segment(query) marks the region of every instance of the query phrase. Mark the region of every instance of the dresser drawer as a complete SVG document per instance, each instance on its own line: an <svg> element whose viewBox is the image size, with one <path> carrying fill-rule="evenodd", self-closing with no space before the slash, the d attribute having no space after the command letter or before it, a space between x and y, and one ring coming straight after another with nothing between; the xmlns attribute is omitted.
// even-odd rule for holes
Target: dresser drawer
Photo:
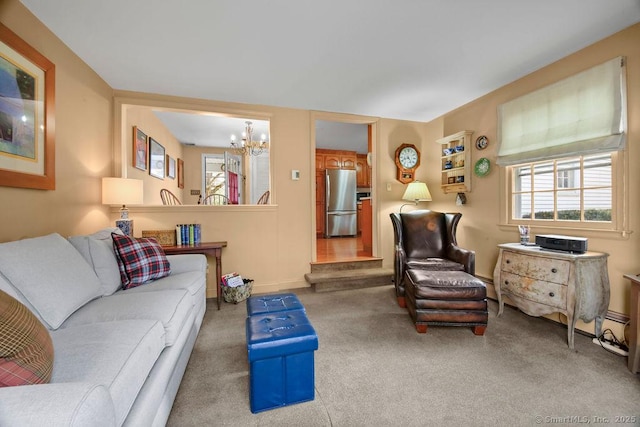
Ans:
<svg viewBox="0 0 640 427"><path fill-rule="evenodd" d="M570 261L554 259L516 253L508 251L504 251L502 259L501 270L523 276L529 277L538 280L562 284L568 283L571 265Z"/></svg>
<svg viewBox="0 0 640 427"><path fill-rule="evenodd" d="M500 275L501 281L500 286L502 292L508 294L535 302L558 308L565 311L567 304L567 287L559 284L545 281L537 280L528 277L524 277L504 271Z"/></svg>

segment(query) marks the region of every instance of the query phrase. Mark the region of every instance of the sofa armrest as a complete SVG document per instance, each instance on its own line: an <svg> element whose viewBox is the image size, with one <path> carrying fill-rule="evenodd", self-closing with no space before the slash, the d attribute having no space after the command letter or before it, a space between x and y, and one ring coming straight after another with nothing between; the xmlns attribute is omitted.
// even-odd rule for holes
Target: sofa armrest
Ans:
<svg viewBox="0 0 640 427"><path fill-rule="evenodd" d="M0 426L99 426L116 426L116 421L114 405L108 390L102 385L83 383L54 383L50 384L18 386L0 388Z"/></svg>
<svg viewBox="0 0 640 427"><path fill-rule="evenodd" d="M167 255L170 265L172 274L177 274L192 271L202 271L206 273L207 269L207 259L205 255L201 254L180 254L176 255Z"/></svg>

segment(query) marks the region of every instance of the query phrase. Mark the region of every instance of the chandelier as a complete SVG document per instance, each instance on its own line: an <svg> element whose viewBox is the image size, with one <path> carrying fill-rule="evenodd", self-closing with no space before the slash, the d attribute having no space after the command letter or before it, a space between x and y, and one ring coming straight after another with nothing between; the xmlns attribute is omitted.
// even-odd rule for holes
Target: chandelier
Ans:
<svg viewBox="0 0 640 427"><path fill-rule="evenodd" d="M242 133L242 137L240 141L237 141L236 135L231 135L231 148L237 155L258 156L268 149L268 146L266 134L261 134L259 141L253 141L253 130L251 121L246 121L245 129Z"/></svg>

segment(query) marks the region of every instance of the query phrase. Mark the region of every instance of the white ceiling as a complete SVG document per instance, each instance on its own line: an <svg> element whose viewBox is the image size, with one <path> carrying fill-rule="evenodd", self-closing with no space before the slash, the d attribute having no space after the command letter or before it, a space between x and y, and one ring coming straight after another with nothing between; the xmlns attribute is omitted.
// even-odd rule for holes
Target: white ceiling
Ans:
<svg viewBox="0 0 640 427"><path fill-rule="evenodd" d="M194 0L179 2L144 0L21 0L23 4L112 87L117 89L207 99L355 114L426 122L631 25L640 21L640 0L547 0L525 1L503 0L325 0L321 1L299 0Z"/></svg>

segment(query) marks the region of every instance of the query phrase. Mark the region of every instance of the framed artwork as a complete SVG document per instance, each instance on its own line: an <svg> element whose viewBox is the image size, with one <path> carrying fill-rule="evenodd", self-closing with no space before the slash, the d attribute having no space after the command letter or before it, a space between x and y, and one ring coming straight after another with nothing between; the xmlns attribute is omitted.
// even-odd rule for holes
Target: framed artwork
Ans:
<svg viewBox="0 0 640 427"><path fill-rule="evenodd" d="M133 126L133 153L132 158L134 167L145 171L147 170L148 148L147 139L147 135L136 126Z"/></svg>
<svg viewBox="0 0 640 427"><path fill-rule="evenodd" d="M175 179L176 175L176 162L174 158L171 158L168 154L166 157L166 174L168 178Z"/></svg>
<svg viewBox="0 0 640 427"><path fill-rule="evenodd" d="M184 187L184 162L183 160L178 158L177 161L177 168L178 184L178 188L183 189Z"/></svg>
<svg viewBox="0 0 640 427"><path fill-rule="evenodd" d="M55 152L54 127L55 95L55 65L6 27L0 23L0 185L14 187L51 190L55 190Z"/></svg>
<svg viewBox="0 0 640 427"><path fill-rule="evenodd" d="M165 148L153 138L149 137L149 169L150 175L160 179L164 179L165 175Z"/></svg>

